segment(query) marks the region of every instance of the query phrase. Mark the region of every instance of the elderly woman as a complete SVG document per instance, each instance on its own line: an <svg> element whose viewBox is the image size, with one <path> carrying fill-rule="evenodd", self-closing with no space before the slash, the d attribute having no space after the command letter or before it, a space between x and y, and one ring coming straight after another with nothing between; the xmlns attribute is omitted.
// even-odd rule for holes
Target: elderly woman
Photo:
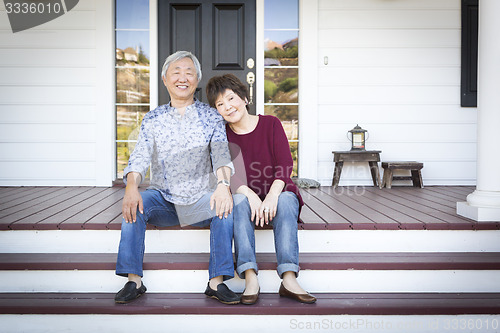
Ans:
<svg viewBox="0 0 500 333"><path fill-rule="evenodd" d="M211 78L206 87L207 96L210 106L215 107L226 121L226 131L230 147L231 156L236 170L232 180L231 189L244 197L236 195L234 201L234 239L237 264L236 269L239 276L245 279L245 290L240 301L244 304L254 304L258 299L260 289L257 277L258 269L255 253L255 239L254 232L255 226L263 227L264 223L273 225L278 275L283 279L279 289L279 295L305 303L314 303L317 299L305 291L296 280L299 271L297 227L299 212L303 202L298 189L290 179L293 163L286 135L278 118L268 115L249 115L248 110L248 92L245 84L231 74L220 76ZM238 163L238 156L242 158L242 162Z"/></svg>

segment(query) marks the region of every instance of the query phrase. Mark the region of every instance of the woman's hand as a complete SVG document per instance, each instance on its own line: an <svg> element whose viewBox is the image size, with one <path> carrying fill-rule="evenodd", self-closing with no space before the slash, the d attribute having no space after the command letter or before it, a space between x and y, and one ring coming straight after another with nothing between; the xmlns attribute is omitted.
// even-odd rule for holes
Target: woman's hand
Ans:
<svg viewBox="0 0 500 333"><path fill-rule="evenodd" d="M232 212L233 205L233 201L232 196L227 185L219 184L216 189L212 195L210 199L210 209L213 210L215 205L215 213L220 219L225 218Z"/></svg>
<svg viewBox="0 0 500 333"><path fill-rule="evenodd" d="M255 192L252 191L246 195L248 199L251 211L251 221L256 223L256 227L259 223L260 219L259 210L261 206L262 202L262 201L259 197Z"/></svg>
<svg viewBox="0 0 500 333"><path fill-rule="evenodd" d="M277 207L279 195L274 192L270 191L266 196L266 197L259 208L260 220L260 225L263 226L265 221L265 224L269 224L269 223L276 215L277 211Z"/></svg>

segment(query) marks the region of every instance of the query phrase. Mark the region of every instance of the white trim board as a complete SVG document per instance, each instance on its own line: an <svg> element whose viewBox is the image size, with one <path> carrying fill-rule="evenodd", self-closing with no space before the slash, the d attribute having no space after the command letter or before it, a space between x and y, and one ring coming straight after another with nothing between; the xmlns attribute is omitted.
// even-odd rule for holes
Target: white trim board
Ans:
<svg viewBox="0 0 500 333"><path fill-rule="evenodd" d="M0 320L3 324L2 329L10 333L20 332L43 333L49 333L71 332L75 333L102 332L114 333L146 331L150 333L181 332L194 332L201 333L214 331L213 323L225 323L216 329L218 333L234 333L236 327L238 332L244 333L267 332L308 332L315 331L334 332L338 331L347 333L364 332L368 333L389 332L430 333L452 331L451 325L464 323L481 324L481 330L478 325L476 331L485 332L497 332L500 320L500 315L414 315L410 316L402 315L364 315L252 315L140 315L0 315Z"/></svg>
<svg viewBox="0 0 500 333"><path fill-rule="evenodd" d="M492 252L500 252L500 230L467 231L421 230L298 230L300 253L315 252ZM87 230L56 230L34 231L0 231L0 253L117 253L120 236L120 231L116 230L101 231ZM146 253L209 253L209 230L147 230L146 235ZM275 253L272 230L256 230L256 252L269 253Z"/></svg>

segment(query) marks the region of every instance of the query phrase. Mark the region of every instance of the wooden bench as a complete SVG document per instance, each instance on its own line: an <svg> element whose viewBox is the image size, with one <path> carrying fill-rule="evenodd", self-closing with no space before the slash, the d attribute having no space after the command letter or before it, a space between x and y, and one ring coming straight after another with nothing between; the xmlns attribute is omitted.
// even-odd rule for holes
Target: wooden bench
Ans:
<svg viewBox="0 0 500 333"><path fill-rule="evenodd" d="M381 187L391 188L392 182L394 180L412 180L414 187L424 188L421 174L421 170L423 167L423 163L419 162L412 161L408 161L396 162L392 161L390 162L382 162L382 167L384 171L383 175L383 179ZM411 176L394 176L393 174L394 170L411 170Z"/></svg>

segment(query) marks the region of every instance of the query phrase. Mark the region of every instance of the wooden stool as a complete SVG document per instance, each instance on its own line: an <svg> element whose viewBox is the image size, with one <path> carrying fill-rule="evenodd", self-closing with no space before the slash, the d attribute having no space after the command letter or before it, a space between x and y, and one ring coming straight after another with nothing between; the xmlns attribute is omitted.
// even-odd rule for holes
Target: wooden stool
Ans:
<svg viewBox="0 0 500 333"><path fill-rule="evenodd" d="M391 188L392 180L412 180L414 187L424 188L421 174L421 170L423 167L423 163L419 162L411 161L404 161L402 162L382 162L382 167L384 171L383 175L383 179L381 187ZM393 176L393 170L411 170L411 176Z"/></svg>
<svg viewBox="0 0 500 333"><path fill-rule="evenodd" d="M370 169L374 187L382 188L381 185L378 163L380 160L380 155L381 151L375 150L353 150L349 151L333 151L334 157L333 159L335 164L332 182L332 186L337 189L344 162L368 162Z"/></svg>

